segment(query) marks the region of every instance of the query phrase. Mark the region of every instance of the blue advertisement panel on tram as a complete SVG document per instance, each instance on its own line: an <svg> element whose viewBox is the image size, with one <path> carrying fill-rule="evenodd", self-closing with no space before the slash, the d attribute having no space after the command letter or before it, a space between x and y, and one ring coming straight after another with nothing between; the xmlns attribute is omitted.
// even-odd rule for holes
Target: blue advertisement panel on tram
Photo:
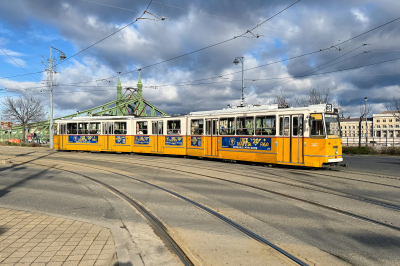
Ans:
<svg viewBox="0 0 400 266"><path fill-rule="evenodd" d="M124 136L116 136L115 139L115 144L126 144L126 137Z"/></svg>
<svg viewBox="0 0 400 266"><path fill-rule="evenodd" d="M222 148L235 149L241 149L260 150L271 150L271 138L259 138L227 137L222 137Z"/></svg>
<svg viewBox="0 0 400 266"><path fill-rule="evenodd" d="M165 145L170 146L182 146L183 144L183 137L176 137L166 136L165 139Z"/></svg>
<svg viewBox="0 0 400 266"><path fill-rule="evenodd" d="M135 136L135 144L144 145L148 145L149 143L149 141L150 137L148 136Z"/></svg>
<svg viewBox="0 0 400 266"><path fill-rule="evenodd" d="M200 147L202 146L202 137L191 137L191 146Z"/></svg>
<svg viewBox="0 0 400 266"><path fill-rule="evenodd" d="M69 136L68 141L70 143L84 144L88 144L92 143L93 144L98 143L98 136Z"/></svg>

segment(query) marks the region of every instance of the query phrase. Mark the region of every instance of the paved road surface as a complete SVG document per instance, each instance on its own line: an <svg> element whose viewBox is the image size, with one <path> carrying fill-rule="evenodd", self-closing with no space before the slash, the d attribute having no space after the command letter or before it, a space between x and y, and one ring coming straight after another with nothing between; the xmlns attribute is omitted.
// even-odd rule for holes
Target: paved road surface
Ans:
<svg viewBox="0 0 400 266"><path fill-rule="evenodd" d="M197 265L293 265L293 263L263 244L250 238L209 213L166 191L177 193L211 209L243 226L311 265L396 265L400 259L400 179L393 179L370 175L323 170L277 167L271 168L248 164L235 164L214 160L201 160L162 156L57 152L53 153L46 149L3 147L0 151L0 160L14 153L14 164L0 164L0 206L60 215L110 227L116 242L116 248L123 246L133 265L175 265L180 265L175 255L139 214L114 194L95 183L83 178L79 174L90 176L120 190L140 203L155 215L168 229L171 235ZM395 168L374 165L372 157L356 156L348 158L353 161L353 171L389 170L391 175L396 172ZM380 157L382 166L386 164L384 158Z"/></svg>
<svg viewBox="0 0 400 266"><path fill-rule="evenodd" d="M349 170L359 171L364 172L370 173L387 175L396 176L400 176L400 156L389 156L361 155L344 155L344 160L349 163Z"/></svg>

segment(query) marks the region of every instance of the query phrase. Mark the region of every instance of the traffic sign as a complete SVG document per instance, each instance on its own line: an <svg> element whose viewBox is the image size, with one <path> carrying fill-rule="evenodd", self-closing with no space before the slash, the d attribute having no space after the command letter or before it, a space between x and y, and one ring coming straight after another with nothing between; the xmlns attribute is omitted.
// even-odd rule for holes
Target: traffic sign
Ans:
<svg viewBox="0 0 400 266"><path fill-rule="evenodd" d="M1 129L12 129L12 123L10 122L6 122L2 121L1 124Z"/></svg>

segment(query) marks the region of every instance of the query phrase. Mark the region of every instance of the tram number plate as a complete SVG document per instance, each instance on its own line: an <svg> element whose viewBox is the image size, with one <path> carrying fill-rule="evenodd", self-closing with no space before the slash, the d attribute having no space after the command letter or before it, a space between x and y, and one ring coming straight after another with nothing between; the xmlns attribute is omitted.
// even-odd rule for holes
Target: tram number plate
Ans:
<svg viewBox="0 0 400 266"><path fill-rule="evenodd" d="M333 149L338 149L338 146L333 146Z"/></svg>

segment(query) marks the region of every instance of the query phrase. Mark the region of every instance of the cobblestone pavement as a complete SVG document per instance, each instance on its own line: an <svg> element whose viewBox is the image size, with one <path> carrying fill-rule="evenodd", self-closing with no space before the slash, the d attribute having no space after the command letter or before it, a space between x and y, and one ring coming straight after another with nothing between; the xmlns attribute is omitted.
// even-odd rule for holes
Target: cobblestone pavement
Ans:
<svg viewBox="0 0 400 266"><path fill-rule="evenodd" d="M4 208L0 208L0 265L5 266L18 265L45 266L57 266L61 265L69 266L110 265L115 252L114 241L109 229L83 222L30 212L16 210Z"/></svg>

